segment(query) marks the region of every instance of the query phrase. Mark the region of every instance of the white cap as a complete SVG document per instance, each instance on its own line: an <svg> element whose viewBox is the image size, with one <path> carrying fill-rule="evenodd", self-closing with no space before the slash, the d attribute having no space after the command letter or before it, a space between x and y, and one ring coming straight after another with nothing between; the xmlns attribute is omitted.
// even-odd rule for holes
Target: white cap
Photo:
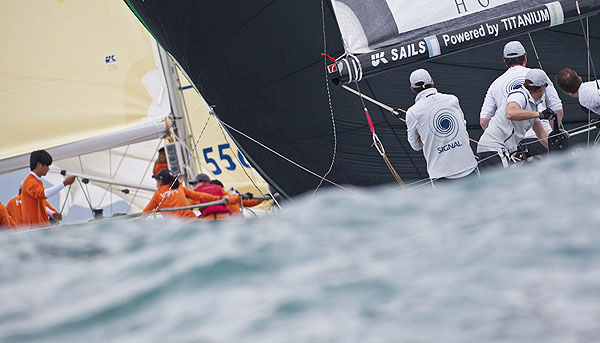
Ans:
<svg viewBox="0 0 600 343"><path fill-rule="evenodd" d="M505 58L514 58L522 56L526 54L525 48L523 46L519 41L512 41L507 43L504 47L503 56Z"/></svg>
<svg viewBox="0 0 600 343"><path fill-rule="evenodd" d="M523 85L528 86L540 87L544 85L548 85L550 83L547 75L543 70L539 69L533 69L529 70L525 77L525 81Z"/></svg>
<svg viewBox="0 0 600 343"><path fill-rule="evenodd" d="M424 86L425 85L430 85L434 83L433 80L428 72L424 69L418 69L414 71L413 71L410 76L410 82L412 87L415 88L419 88Z"/></svg>

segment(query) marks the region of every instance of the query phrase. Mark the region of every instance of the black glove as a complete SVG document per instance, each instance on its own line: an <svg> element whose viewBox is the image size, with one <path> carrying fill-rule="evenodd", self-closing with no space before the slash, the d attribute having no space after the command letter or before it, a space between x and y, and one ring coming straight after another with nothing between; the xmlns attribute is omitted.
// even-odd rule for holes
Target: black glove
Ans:
<svg viewBox="0 0 600 343"><path fill-rule="evenodd" d="M249 192L243 194L243 198L247 199L251 199L253 198L253 194Z"/></svg>
<svg viewBox="0 0 600 343"><path fill-rule="evenodd" d="M551 109L548 108L543 111L539 113L539 119L546 119L548 120L556 117L556 113Z"/></svg>

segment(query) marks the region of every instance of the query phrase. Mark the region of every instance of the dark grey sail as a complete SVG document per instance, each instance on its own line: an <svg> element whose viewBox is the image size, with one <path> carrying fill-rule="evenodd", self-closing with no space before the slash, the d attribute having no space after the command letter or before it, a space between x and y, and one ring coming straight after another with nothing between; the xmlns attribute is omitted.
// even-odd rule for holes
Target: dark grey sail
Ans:
<svg viewBox="0 0 600 343"><path fill-rule="evenodd" d="M286 195L293 196L313 190L320 184L320 176L327 174L335 150L335 160L324 186L339 185L369 186L396 182L386 164L372 144L373 138L359 97L337 86L329 89L335 122L335 139L329 104L326 70L327 59L320 55L324 52L336 58L344 53L341 33L330 1L324 1L326 50L324 44L321 1L271 0L256 0L239 2L182 0L178 1L126 0L129 6L168 52L177 60L206 101L213 106L219 119L237 130L228 130L239 146L268 182ZM414 102L414 95L410 92L408 78L411 71L423 67L430 71L440 91L457 95L465 113L471 138L480 138L479 111L489 84L505 70L501 56L505 38L432 60L398 67L359 82L363 93L395 108L408 109ZM547 73L553 78L560 69L567 66L587 74L587 51L580 22L572 22L531 33L532 37ZM414 152L406 141L406 126L389 112L367 103L377 133L395 170L407 183L428 178L422 152ZM587 115L580 110L575 100L563 97L567 128L587 123ZM589 17L592 54L600 57L600 17ZM530 66L537 66L529 39L527 35L514 37L524 44L530 55Z"/></svg>

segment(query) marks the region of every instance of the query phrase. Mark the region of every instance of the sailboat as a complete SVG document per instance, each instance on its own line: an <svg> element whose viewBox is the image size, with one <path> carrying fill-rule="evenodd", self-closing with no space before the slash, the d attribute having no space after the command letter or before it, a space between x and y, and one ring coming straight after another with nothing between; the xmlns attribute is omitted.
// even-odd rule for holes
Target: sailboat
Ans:
<svg viewBox="0 0 600 343"><path fill-rule="evenodd" d="M425 162L420 153L413 152L406 140L406 127L393 113L395 109L407 109L415 102L407 81L411 71L424 67L433 75L440 91L454 94L460 99L471 137L480 137L479 112L488 85L505 70L501 56L502 47L508 40L519 39L529 52L530 67L538 67L538 62L552 78L564 66L585 72L590 64L589 56L600 54L598 39L600 35L599 2L592 0L576 0L423 1L391 0L368 2L357 0L290 1L254 1L234 5L224 2L180 1L176 4L153 0L125 0L132 11L185 72L208 104L214 106L215 114L264 178L283 195L290 196L316 191L323 186L369 186L396 182L398 176L406 183L428 179ZM573 100L564 97L565 127L569 129L588 124L588 117ZM354 92L386 105L389 110L364 100ZM336 85L348 84L355 92Z"/></svg>
<svg viewBox="0 0 600 343"><path fill-rule="evenodd" d="M126 205L105 214L109 216L119 211L136 213L147 204L157 186L151 176L158 149L165 146L174 148L169 167L186 181L203 172L242 192L267 193L268 187L211 116L209 108L165 52L131 14L124 2L66 1L5 1L0 5L2 22L2 39L5 51L2 55L0 100L4 125L0 153L0 175L28 168L30 151L44 149L50 152L54 159L51 171L45 179L51 184L62 182L64 172L78 176L78 181L61 192L60 209L65 215L73 205L91 209L90 218L94 211L120 202ZM9 188L17 196L19 184L1 186L6 192Z"/></svg>

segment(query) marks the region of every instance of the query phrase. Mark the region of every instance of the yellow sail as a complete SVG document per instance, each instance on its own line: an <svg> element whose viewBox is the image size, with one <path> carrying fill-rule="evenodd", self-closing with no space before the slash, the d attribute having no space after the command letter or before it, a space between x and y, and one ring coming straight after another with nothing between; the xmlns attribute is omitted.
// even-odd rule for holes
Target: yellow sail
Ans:
<svg viewBox="0 0 600 343"><path fill-rule="evenodd" d="M77 183L61 192L61 203L70 194L65 211L72 205L96 208L105 207L122 200L129 204L128 212L138 211L148 203L157 183L151 177L157 149L165 145L162 137L169 132L171 112L177 112L169 95L175 87L165 76L159 47L122 1L65 0L59 1L27 0L0 1L0 36L4 49L0 57L0 114L3 124L0 148L0 174L27 168L31 150L47 149L54 158L53 168L46 178L52 184L62 180L60 169L90 180L89 184ZM214 117L200 138L200 133L209 116L207 105L194 89L177 89L187 108L184 136L189 134L190 142L199 143L186 149L194 155L194 165L185 169L191 174L203 172L223 182L227 188L233 187L241 192L266 193L269 187L237 151L230 137L224 135Z"/></svg>
<svg viewBox="0 0 600 343"><path fill-rule="evenodd" d="M0 40L3 44L0 60L0 112L3 124L0 149L0 170L6 171L1 162L5 158L29 153L33 150L54 147L121 130L143 125L143 120L153 116L152 97L142 82L143 78L157 68L147 32L129 12L122 1L84 1L80 0L48 1L32 1L8 0L0 2Z"/></svg>

